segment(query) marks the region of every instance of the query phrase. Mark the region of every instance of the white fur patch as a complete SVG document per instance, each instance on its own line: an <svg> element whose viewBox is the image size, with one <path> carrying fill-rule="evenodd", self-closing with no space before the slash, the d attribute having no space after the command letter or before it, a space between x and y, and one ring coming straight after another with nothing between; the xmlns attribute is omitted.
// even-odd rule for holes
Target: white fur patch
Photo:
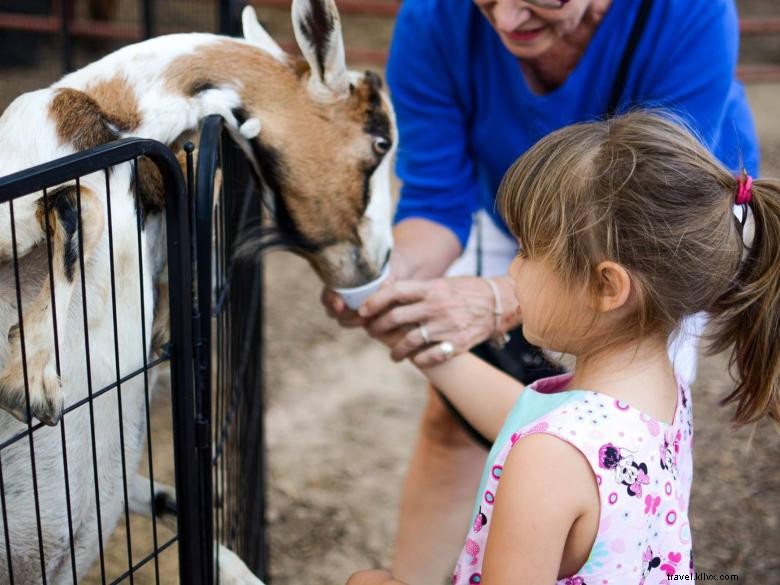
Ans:
<svg viewBox="0 0 780 585"><path fill-rule="evenodd" d="M240 126L239 131L241 135L248 139L252 139L258 136L261 130L262 125L258 118L251 118L247 120Z"/></svg>
<svg viewBox="0 0 780 585"><path fill-rule="evenodd" d="M201 92L196 99L200 102L200 119L209 115L216 114L221 115L229 126L235 128L239 126L232 110L241 106L241 98L235 89L229 88L214 88Z"/></svg>
<svg viewBox="0 0 780 585"><path fill-rule="evenodd" d="M228 548L221 544L216 544L214 552L215 560L219 562L219 581L225 585L264 585L256 576L255 577L240 558Z"/></svg>
<svg viewBox="0 0 780 585"><path fill-rule="evenodd" d="M281 48L271 37L258 21L256 13L254 9L251 5L247 5L242 12L242 16L243 36L246 41L268 53L276 59L282 62L286 62L287 58L287 54Z"/></svg>
<svg viewBox="0 0 780 585"><path fill-rule="evenodd" d="M391 170L397 148L398 138L395 130L392 137L393 145L371 177L370 182L370 200L360 230L360 234L366 250L366 256L376 262L378 270L382 268L382 264L393 247L392 220L393 215L392 211L393 203L391 188ZM391 118L391 126L394 130L396 126L393 110L386 96L382 93L382 99Z"/></svg>

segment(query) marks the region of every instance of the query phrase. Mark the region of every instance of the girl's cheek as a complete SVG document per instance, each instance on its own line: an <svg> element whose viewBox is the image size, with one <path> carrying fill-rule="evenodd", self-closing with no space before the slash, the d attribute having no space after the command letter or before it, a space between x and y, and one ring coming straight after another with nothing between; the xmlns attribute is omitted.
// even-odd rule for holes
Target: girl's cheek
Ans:
<svg viewBox="0 0 780 585"><path fill-rule="evenodd" d="M519 274L522 263L522 259L520 256L516 256L511 262L509 267L508 274L514 283L515 288L516 290L518 285L519 279Z"/></svg>

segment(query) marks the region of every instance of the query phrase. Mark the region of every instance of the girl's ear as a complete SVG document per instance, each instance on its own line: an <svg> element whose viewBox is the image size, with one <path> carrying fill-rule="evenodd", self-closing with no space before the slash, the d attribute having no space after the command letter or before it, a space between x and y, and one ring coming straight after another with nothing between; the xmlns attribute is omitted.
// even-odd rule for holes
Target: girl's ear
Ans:
<svg viewBox="0 0 780 585"><path fill-rule="evenodd" d="M624 306L628 300L631 292L631 279L626 269L619 264L611 261L602 261L596 268L596 277L598 281L598 290L596 307L598 311L605 313L616 310Z"/></svg>

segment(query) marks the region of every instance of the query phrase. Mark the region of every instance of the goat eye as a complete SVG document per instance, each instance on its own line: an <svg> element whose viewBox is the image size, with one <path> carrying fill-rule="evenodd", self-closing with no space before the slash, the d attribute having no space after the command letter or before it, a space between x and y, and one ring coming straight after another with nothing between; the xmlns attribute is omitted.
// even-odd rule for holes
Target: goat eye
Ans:
<svg viewBox="0 0 780 585"><path fill-rule="evenodd" d="M387 139L382 137L376 137L373 142L372 146L375 153L380 156L386 154L389 150L391 146L391 142Z"/></svg>

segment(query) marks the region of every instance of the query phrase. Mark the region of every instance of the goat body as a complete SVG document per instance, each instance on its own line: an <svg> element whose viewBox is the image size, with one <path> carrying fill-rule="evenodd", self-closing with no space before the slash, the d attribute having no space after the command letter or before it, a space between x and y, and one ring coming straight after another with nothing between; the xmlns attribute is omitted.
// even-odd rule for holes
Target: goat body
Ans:
<svg viewBox="0 0 780 585"><path fill-rule="evenodd" d="M6 513L0 520L0 580L24 585L41 582L43 566L49 583L71 583L70 529L73 535L77 576L82 579L99 550L99 528L105 541L125 507L123 477L128 477L129 509L149 515L155 498L173 496L170 488L149 489L149 481L136 476L144 438L146 392L155 385L156 371L133 377L61 418L63 409L142 368L152 357L166 311L164 193L154 166L143 159L80 178L78 184L65 184L0 205L0 332L0 444L25 430L29 415L50 425L0 450L0 469ZM125 47L43 89L17 97L0 118L0 176L130 135L162 141L176 151L196 134L201 119L212 114L221 115L253 163L266 202L272 210L279 242L304 255L329 286L353 286L375 278L385 266L391 246L390 223L389 155L395 136L392 113L377 76L346 71L338 14L332 0L294 0L293 25L306 62L288 57L261 28L250 8L244 12L244 40L197 33L165 36ZM233 562L237 583L253 583L246 569Z"/></svg>

